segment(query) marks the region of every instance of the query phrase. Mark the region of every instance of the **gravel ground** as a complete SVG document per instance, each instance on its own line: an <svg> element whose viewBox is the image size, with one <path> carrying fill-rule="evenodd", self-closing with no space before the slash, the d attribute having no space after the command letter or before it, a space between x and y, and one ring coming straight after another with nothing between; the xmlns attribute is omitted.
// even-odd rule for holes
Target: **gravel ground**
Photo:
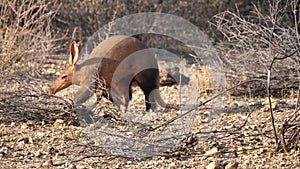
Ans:
<svg viewBox="0 0 300 169"><path fill-rule="evenodd" d="M122 114L108 101L101 102L98 116L105 120L98 127L106 130L112 137L108 137L105 142L98 142L104 138L91 137L85 127L76 123L76 118L65 118L66 114L62 114L50 112L35 112L43 116L30 116L26 111L17 118L9 113L4 112L0 114L0 168L120 168L225 168L232 164L237 164L238 168L300 168L300 154L298 141L294 144L296 148L286 153L282 150L277 153L271 122L270 112L268 108L268 103L265 98L232 97L228 96L223 99L222 107L216 104L214 109L209 109L210 105L201 108L180 119L178 123L174 123L161 127L157 131L147 133L147 130L136 131L161 124L181 113L176 111L151 112L143 112L144 106L143 100L144 96L139 88L134 88L133 99L130 104L129 110L134 108L133 114ZM291 97L289 98L273 100L273 111L277 129L294 111L296 99ZM122 136L135 138L136 134L145 134L140 137L148 142L145 144L137 143L127 150L118 150L118 137L113 137L116 132ZM178 93L174 92L177 88L176 86L164 87L160 88L162 94L168 102L176 103ZM164 151L154 151L160 147L158 145L146 150L144 146L148 143L156 143L154 138L169 138L168 142L164 139L161 143L173 143ZM70 87L56 94L63 98L71 98ZM143 153L129 152L136 147L141 148ZM44 89L51 81L39 82ZM204 101L209 97L204 95L198 101ZM51 70L51 66L46 69L54 75L56 72ZM175 137L163 137L171 134ZM128 146L132 143L128 138ZM107 134L98 136L107 137ZM179 136L181 132L185 136Z"/></svg>
<svg viewBox="0 0 300 169"><path fill-rule="evenodd" d="M207 118L210 113L206 110L199 110L196 114L191 132L188 138L183 140L171 150L152 157L144 158L129 158L111 154L107 149L96 146L95 141L84 134L84 128L80 126L75 126L64 120L58 119L53 123L45 123L42 119L41 121L33 120L24 121L2 122L0 125L0 142L1 146L0 153L0 162L1 168L41 168L39 167L50 168L89 168L204 168L212 162L217 162L221 167L225 167L228 163L237 163L239 168L300 168L299 155L299 150L297 149L288 153L276 152L275 140L272 138L272 131L269 112L264 104L263 99L250 99L234 98L227 99L228 106L232 106L244 104L261 103L262 107L258 108L249 115L249 112L230 112L232 107L228 107L226 113L221 112L212 127L204 129L205 124L213 125L207 122ZM283 108L277 107L274 111L276 119L276 124L281 124L281 119L285 119L292 110L288 108ZM290 99L277 101L284 104L295 101ZM215 129L219 131L214 133L205 133ZM111 118L110 122L116 122L116 119ZM0 116L1 121L5 118Z"/></svg>

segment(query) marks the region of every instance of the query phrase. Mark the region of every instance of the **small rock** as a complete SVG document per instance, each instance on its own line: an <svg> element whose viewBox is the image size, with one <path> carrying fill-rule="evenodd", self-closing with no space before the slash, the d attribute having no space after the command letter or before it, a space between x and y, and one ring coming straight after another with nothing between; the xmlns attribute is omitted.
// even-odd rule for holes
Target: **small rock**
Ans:
<svg viewBox="0 0 300 169"><path fill-rule="evenodd" d="M207 123L211 121L211 119L209 118L205 118L203 121L203 123Z"/></svg>
<svg viewBox="0 0 300 169"><path fill-rule="evenodd" d="M207 160L212 162L213 161L215 160L215 157L207 157Z"/></svg>
<svg viewBox="0 0 300 169"><path fill-rule="evenodd" d="M16 126L16 123L15 122L11 122L10 126L12 127Z"/></svg>
<svg viewBox="0 0 300 169"><path fill-rule="evenodd" d="M241 147L239 147L237 153L239 155L245 155L247 152L245 148Z"/></svg>
<svg viewBox="0 0 300 169"><path fill-rule="evenodd" d="M52 74L54 74L56 71L56 69L52 68L48 68L47 73Z"/></svg>
<svg viewBox="0 0 300 169"><path fill-rule="evenodd" d="M54 121L54 126L62 126L64 124L64 120L60 119L56 119L55 123Z"/></svg>
<svg viewBox="0 0 300 169"><path fill-rule="evenodd" d="M51 160L49 160L45 162L41 165L44 166L42 167L49 168L53 166L53 161Z"/></svg>
<svg viewBox="0 0 300 169"><path fill-rule="evenodd" d="M205 153L205 156L210 157L217 157L219 154L218 148L214 147L216 148L213 148Z"/></svg>
<svg viewBox="0 0 300 169"><path fill-rule="evenodd" d="M173 161L170 165L171 167L175 167L176 165L175 161L174 163Z"/></svg>
<svg viewBox="0 0 300 169"><path fill-rule="evenodd" d="M26 137L18 139L19 145L26 144L32 144L33 143L33 139L30 137Z"/></svg>
<svg viewBox="0 0 300 169"><path fill-rule="evenodd" d="M42 155L42 153L39 149L38 151L34 153L35 157L41 157Z"/></svg>
<svg viewBox="0 0 300 169"><path fill-rule="evenodd" d="M231 162L229 163L225 166L225 169L237 169L238 167L238 163L236 162L231 163L233 162Z"/></svg>
<svg viewBox="0 0 300 169"><path fill-rule="evenodd" d="M249 160L244 160L243 164L245 165L249 165L250 164Z"/></svg>
<svg viewBox="0 0 300 169"><path fill-rule="evenodd" d="M28 166L26 167L33 168L40 168L41 166L41 164L39 163L31 163L26 165Z"/></svg>
<svg viewBox="0 0 300 169"><path fill-rule="evenodd" d="M246 107L248 106L248 103L243 101L235 101L231 103L230 106L232 108Z"/></svg>
<svg viewBox="0 0 300 169"><path fill-rule="evenodd" d="M33 144L34 142L33 143L33 138L31 137L28 138L28 143Z"/></svg>
<svg viewBox="0 0 300 169"><path fill-rule="evenodd" d="M41 138L45 136L45 133L43 132L37 131L35 135L36 137Z"/></svg>
<svg viewBox="0 0 300 169"><path fill-rule="evenodd" d="M216 160L210 163L210 164L206 166L206 169L220 169L220 166L218 160Z"/></svg>
<svg viewBox="0 0 300 169"><path fill-rule="evenodd" d="M25 123L21 125L21 129L27 129L28 127L29 126Z"/></svg>
<svg viewBox="0 0 300 169"><path fill-rule="evenodd" d="M60 76L61 73L59 72L55 72L56 77L57 76Z"/></svg>
<svg viewBox="0 0 300 169"><path fill-rule="evenodd" d="M72 163L71 163L68 168L71 169L77 169L76 165Z"/></svg>
<svg viewBox="0 0 300 169"><path fill-rule="evenodd" d="M211 112L210 111L206 111L202 114L207 115L209 115L207 116L211 115Z"/></svg>
<svg viewBox="0 0 300 169"><path fill-rule="evenodd" d="M0 158L5 157L6 153L2 151L0 151Z"/></svg>

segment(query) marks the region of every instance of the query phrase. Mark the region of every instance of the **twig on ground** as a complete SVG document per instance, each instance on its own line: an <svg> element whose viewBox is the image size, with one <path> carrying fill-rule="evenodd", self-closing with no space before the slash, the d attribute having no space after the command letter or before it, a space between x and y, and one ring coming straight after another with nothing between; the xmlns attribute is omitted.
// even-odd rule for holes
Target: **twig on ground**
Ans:
<svg viewBox="0 0 300 169"><path fill-rule="evenodd" d="M241 85L255 81L258 81L256 80L250 80L248 81L242 82L230 88L225 90L222 92L221 92L207 100L201 103L200 103L186 112L175 117L155 127L148 127L147 129L148 131L152 131L156 130L173 122L176 120L181 118L187 115L196 109L197 109L202 106L212 101L220 96L237 87Z"/></svg>

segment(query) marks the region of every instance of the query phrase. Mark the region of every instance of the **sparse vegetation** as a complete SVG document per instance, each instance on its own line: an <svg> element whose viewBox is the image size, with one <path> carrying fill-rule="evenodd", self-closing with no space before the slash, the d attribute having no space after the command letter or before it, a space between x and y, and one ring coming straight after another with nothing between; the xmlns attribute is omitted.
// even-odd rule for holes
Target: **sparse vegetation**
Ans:
<svg viewBox="0 0 300 169"><path fill-rule="evenodd" d="M284 97L283 93L288 94L298 89L298 98L295 103L296 107L294 112L286 113L287 117L281 125L275 122L274 116L272 108L269 109L271 118L275 142L278 150L289 152L296 147L295 143L298 144L298 132L290 128L299 127L298 123L300 119L298 108L300 90L299 79L299 56L300 52L299 39L299 0L284 1L280 0L273 0L264 5L265 9L254 4L254 11L250 14L245 16L228 11L225 11L214 16L212 20L213 25L223 34L224 38L218 45L219 52L227 66L228 81L241 81L245 79L250 80L257 79L259 83L248 85L250 88L250 95L257 95L268 96L269 107L273 104L271 97ZM238 92L240 95L246 93ZM280 131L279 136L276 133Z"/></svg>
<svg viewBox="0 0 300 169"><path fill-rule="evenodd" d="M27 71L37 71L50 53L54 53L56 40L51 23L59 8L59 6L56 1L37 0L26 0L22 1L16 0L0 0L0 56L1 57L0 64L0 71L15 71L26 68Z"/></svg>
<svg viewBox="0 0 300 169"><path fill-rule="evenodd" d="M286 1L276 0L259 6L254 4L254 9L250 14L245 15L227 10L216 15L211 20L213 27L215 27L222 33L224 40L220 41L216 46L227 68L227 76L229 81L249 79L259 79L266 85L261 85L261 83L251 85L252 95L265 95L267 91L266 89L267 75L268 70L274 58L285 58L275 62L272 66L272 90L273 94L282 95L282 90L292 89L298 88L298 62L297 60L299 51L299 34L298 30L299 20L297 19L299 14L298 9L298 1ZM238 92L242 95L242 90Z"/></svg>
<svg viewBox="0 0 300 169"><path fill-rule="evenodd" d="M53 1L43 0L0 0L0 148L0 164L1 168L56 167L98 168L102 167L125 168L204 168L208 166L220 166L224 168L230 164L244 168L299 168L299 126L300 117L299 110L299 20L299 0L259 0L255 1L209 0L190 1L180 0L153 0L149 1L135 0L91 0L73 1L57 0ZM61 92L56 95L48 95L43 90L56 78L67 63L67 54L69 43L75 39L81 39L84 43L93 33L113 19L139 12L147 11L173 14L188 20L210 35L224 65L228 87L241 83L238 87L227 93L228 97L215 107L210 107L208 100L213 97L212 81L207 77L209 68L194 62L189 63L195 71L192 77L200 81L197 100L201 106L190 110L189 116L193 120L185 130L190 131L180 143L168 151L149 158L128 158L117 146L110 149L94 146L96 141L88 137L85 128L79 125L73 110L71 89ZM181 112L162 113L160 118L145 118L146 113L136 112L137 121L129 121L104 98L102 107L98 111L103 124L131 135L151 137L154 131L163 138L168 127L175 133L173 126L168 126L172 119L183 118ZM150 33L149 37L139 36L149 45L163 47L184 57L192 52L177 41L173 46L164 45L165 40L173 42L171 37L156 37ZM132 109L142 110L144 97L138 87L134 88ZM173 92L166 95L172 102L176 102L177 94ZM162 86L162 92L164 93L178 87L173 86ZM115 156L106 150L120 151L120 156ZM115 135L107 142L115 141L121 136ZM147 119L149 123L140 123L142 118ZM138 150L139 144L131 145ZM137 126L145 129L136 131ZM136 140L131 140L127 143L136 143ZM209 105L201 105L207 101ZM215 115L216 119L209 119Z"/></svg>

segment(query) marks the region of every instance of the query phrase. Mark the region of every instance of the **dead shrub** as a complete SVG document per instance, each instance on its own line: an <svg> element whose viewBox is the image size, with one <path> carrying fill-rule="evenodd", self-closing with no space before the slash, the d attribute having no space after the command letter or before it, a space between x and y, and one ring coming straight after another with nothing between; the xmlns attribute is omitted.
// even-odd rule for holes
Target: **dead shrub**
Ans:
<svg viewBox="0 0 300 169"><path fill-rule="evenodd" d="M268 10L254 5L254 10L250 15L244 16L228 11L220 13L214 16L211 22L223 35L225 40L221 42L217 45L218 49L227 68L227 74L230 81L237 81L245 79L256 79L261 82L251 86L253 95L267 95L270 109L271 122L277 151L283 151L287 153L294 149L298 149L297 145L299 142L299 122L300 118L299 107L300 90L299 81L299 56L300 52L299 19L299 0L289 0L285 1L279 0L270 0L264 5L268 5ZM283 112L288 116L281 125L278 119L273 113L271 97L275 95L283 96L280 91L298 88L298 96L294 112ZM239 90L239 94L244 94L243 90ZM254 93L259 89L263 93ZM257 84L263 84L261 87Z"/></svg>
<svg viewBox="0 0 300 169"><path fill-rule="evenodd" d="M13 72L22 69L32 70L35 71L44 60L49 53L54 51L54 43L56 40L53 36L51 28L51 22L59 7L56 1L38 0L0 0L0 57L2 58L0 61L0 71L11 71Z"/></svg>
<svg viewBox="0 0 300 169"><path fill-rule="evenodd" d="M26 121L31 120L35 121L39 123L43 122L52 123L58 119L63 119L67 121L71 124L77 124L75 112L74 114L73 109L73 104L71 100L66 98L58 97L60 96L46 94L43 90L41 84L45 82L40 79L34 78L30 75L26 73L18 73L14 74L0 74L0 123L9 123L15 121Z"/></svg>
<svg viewBox="0 0 300 169"><path fill-rule="evenodd" d="M251 90L253 95L262 94L262 95L266 94L266 85L261 85L267 83L268 70L274 58L278 58L286 56L292 53L299 48L299 41L298 26L299 22L298 17L298 1L294 1L290 0L286 1L278 0L267 1L257 6L254 4L254 10L249 13L249 15L243 16L238 13L234 13L230 11L224 11L214 16L210 22L223 35L224 41L219 42L217 45L218 50L227 69L227 76L230 82L239 81L247 79L258 79L262 81L251 86L247 89L243 88L237 92L244 94ZM273 94L280 94L284 90L298 87L298 66L299 68L297 57L294 55L275 63L272 68L272 78L271 76Z"/></svg>

